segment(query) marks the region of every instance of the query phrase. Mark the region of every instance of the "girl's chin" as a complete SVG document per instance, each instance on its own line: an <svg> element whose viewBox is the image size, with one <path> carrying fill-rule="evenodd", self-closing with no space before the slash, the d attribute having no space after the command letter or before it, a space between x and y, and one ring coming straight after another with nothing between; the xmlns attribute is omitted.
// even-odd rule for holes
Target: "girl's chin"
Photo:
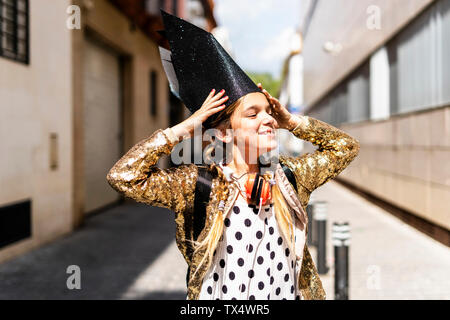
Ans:
<svg viewBox="0 0 450 320"><path fill-rule="evenodd" d="M258 149L258 156L262 156L260 155L268 153L276 149L278 145L277 144L275 141L274 143L268 144L260 145Z"/></svg>

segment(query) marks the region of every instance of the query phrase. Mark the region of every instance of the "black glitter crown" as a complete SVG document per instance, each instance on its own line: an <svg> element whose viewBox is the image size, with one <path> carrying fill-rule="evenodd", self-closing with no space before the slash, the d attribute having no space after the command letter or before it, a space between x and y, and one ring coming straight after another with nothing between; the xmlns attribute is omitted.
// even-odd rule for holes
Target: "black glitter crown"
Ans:
<svg viewBox="0 0 450 320"><path fill-rule="evenodd" d="M217 91L224 89L229 98L225 103L226 108L244 95L254 92L262 92L257 86L237 64L215 38L212 34L182 19L161 10L165 30L159 32L169 41L170 51L160 47L161 60L168 79L172 93L182 101L191 112L198 110L213 88ZM213 116L208 121L212 121Z"/></svg>

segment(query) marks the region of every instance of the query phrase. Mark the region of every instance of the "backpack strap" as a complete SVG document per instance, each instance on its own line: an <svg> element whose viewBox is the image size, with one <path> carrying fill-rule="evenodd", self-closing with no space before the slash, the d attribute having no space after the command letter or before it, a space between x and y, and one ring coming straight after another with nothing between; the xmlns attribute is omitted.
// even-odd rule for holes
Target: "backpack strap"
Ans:
<svg viewBox="0 0 450 320"><path fill-rule="evenodd" d="M298 192L297 187L296 180L294 175L290 168L287 165L283 164L282 163L282 168L285 174L288 179L288 180L294 188L296 192Z"/></svg>
<svg viewBox="0 0 450 320"><path fill-rule="evenodd" d="M195 188L194 202L193 223L193 237L195 241L203 229L205 224L206 216L206 207L209 201L211 190L213 176L206 166L198 166L198 171L197 180ZM188 281L190 272L190 267L188 267L186 278L186 285L188 285Z"/></svg>
<svg viewBox="0 0 450 320"><path fill-rule="evenodd" d="M193 232L194 234L194 240L196 240L203 229L205 224L206 214L206 207L209 201L213 176L206 166L198 166L198 176L195 188L194 209L194 222L193 220L194 228Z"/></svg>

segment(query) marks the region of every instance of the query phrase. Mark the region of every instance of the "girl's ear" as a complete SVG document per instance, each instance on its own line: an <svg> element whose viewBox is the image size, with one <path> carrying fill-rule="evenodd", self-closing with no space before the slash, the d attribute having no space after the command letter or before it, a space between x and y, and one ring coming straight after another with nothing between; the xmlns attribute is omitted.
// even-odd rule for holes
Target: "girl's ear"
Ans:
<svg viewBox="0 0 450 320"><path fill-rule="evenodd" d="M216 135L217 139L218 139L224 143L230 143L232 140L232 133L231 129L219 128L218 127L217 137Z"/></svg>

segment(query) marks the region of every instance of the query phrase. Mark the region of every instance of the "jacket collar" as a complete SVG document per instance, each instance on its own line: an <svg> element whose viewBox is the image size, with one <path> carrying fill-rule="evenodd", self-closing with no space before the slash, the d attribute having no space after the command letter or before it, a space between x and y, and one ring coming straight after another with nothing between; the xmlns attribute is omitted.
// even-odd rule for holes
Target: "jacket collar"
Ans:
<svg viewBox="0 0 450 320"><path fill-rule="evenodd" d="M287 203L293 211L293 213L299 219L294 219L295 223L294 225L295 229L299 230L302 235L306 235L307 214L304 211L294 189L288 180L280 164L278 164L275 173L275 179L277 184ZM216 188L220 178L217 177L213 179L212 184L210 201L206 208L206 213L205 226L198 238L198 241L202 241L209 233L212 224L218 211L219 203L216 197L215 187ZM188 287L188 299L198 299L200 287L207 270L204 265L197 273ZM239 191L236 184L228 182L228 196L224 206L223 219L226 217L236 201ZM191 271L195 270L199 262L203 257L205 253L204 249L193 253ZM303 237L298 237L299 246L295 245L298 249L303 250L304 241ZM222 170L219 166L215 164L216 170ZM299 252L296 252L298 259L302 256ZM206 264L210 264L208 260Z"/></svg>
<svg viewBox="0 0 450 320"><path fill-rule="evenodd" d="M296 226L303 230L307 223L308 218L294 189L284 172L284 171L280 163L278 163L275 172L274 176L276 183L279 188L289 207L292 209L295 216L301 223ZM238 192L238 189L235 183L229 183L229 186L230 194L227 202L225 206L224 215L224 219L227 214L236 200ZM222 170L222 171L229 182L232 182L231 175L232 171L226 167L225 168L220 162L217 166L217 170Z"/></svg>

